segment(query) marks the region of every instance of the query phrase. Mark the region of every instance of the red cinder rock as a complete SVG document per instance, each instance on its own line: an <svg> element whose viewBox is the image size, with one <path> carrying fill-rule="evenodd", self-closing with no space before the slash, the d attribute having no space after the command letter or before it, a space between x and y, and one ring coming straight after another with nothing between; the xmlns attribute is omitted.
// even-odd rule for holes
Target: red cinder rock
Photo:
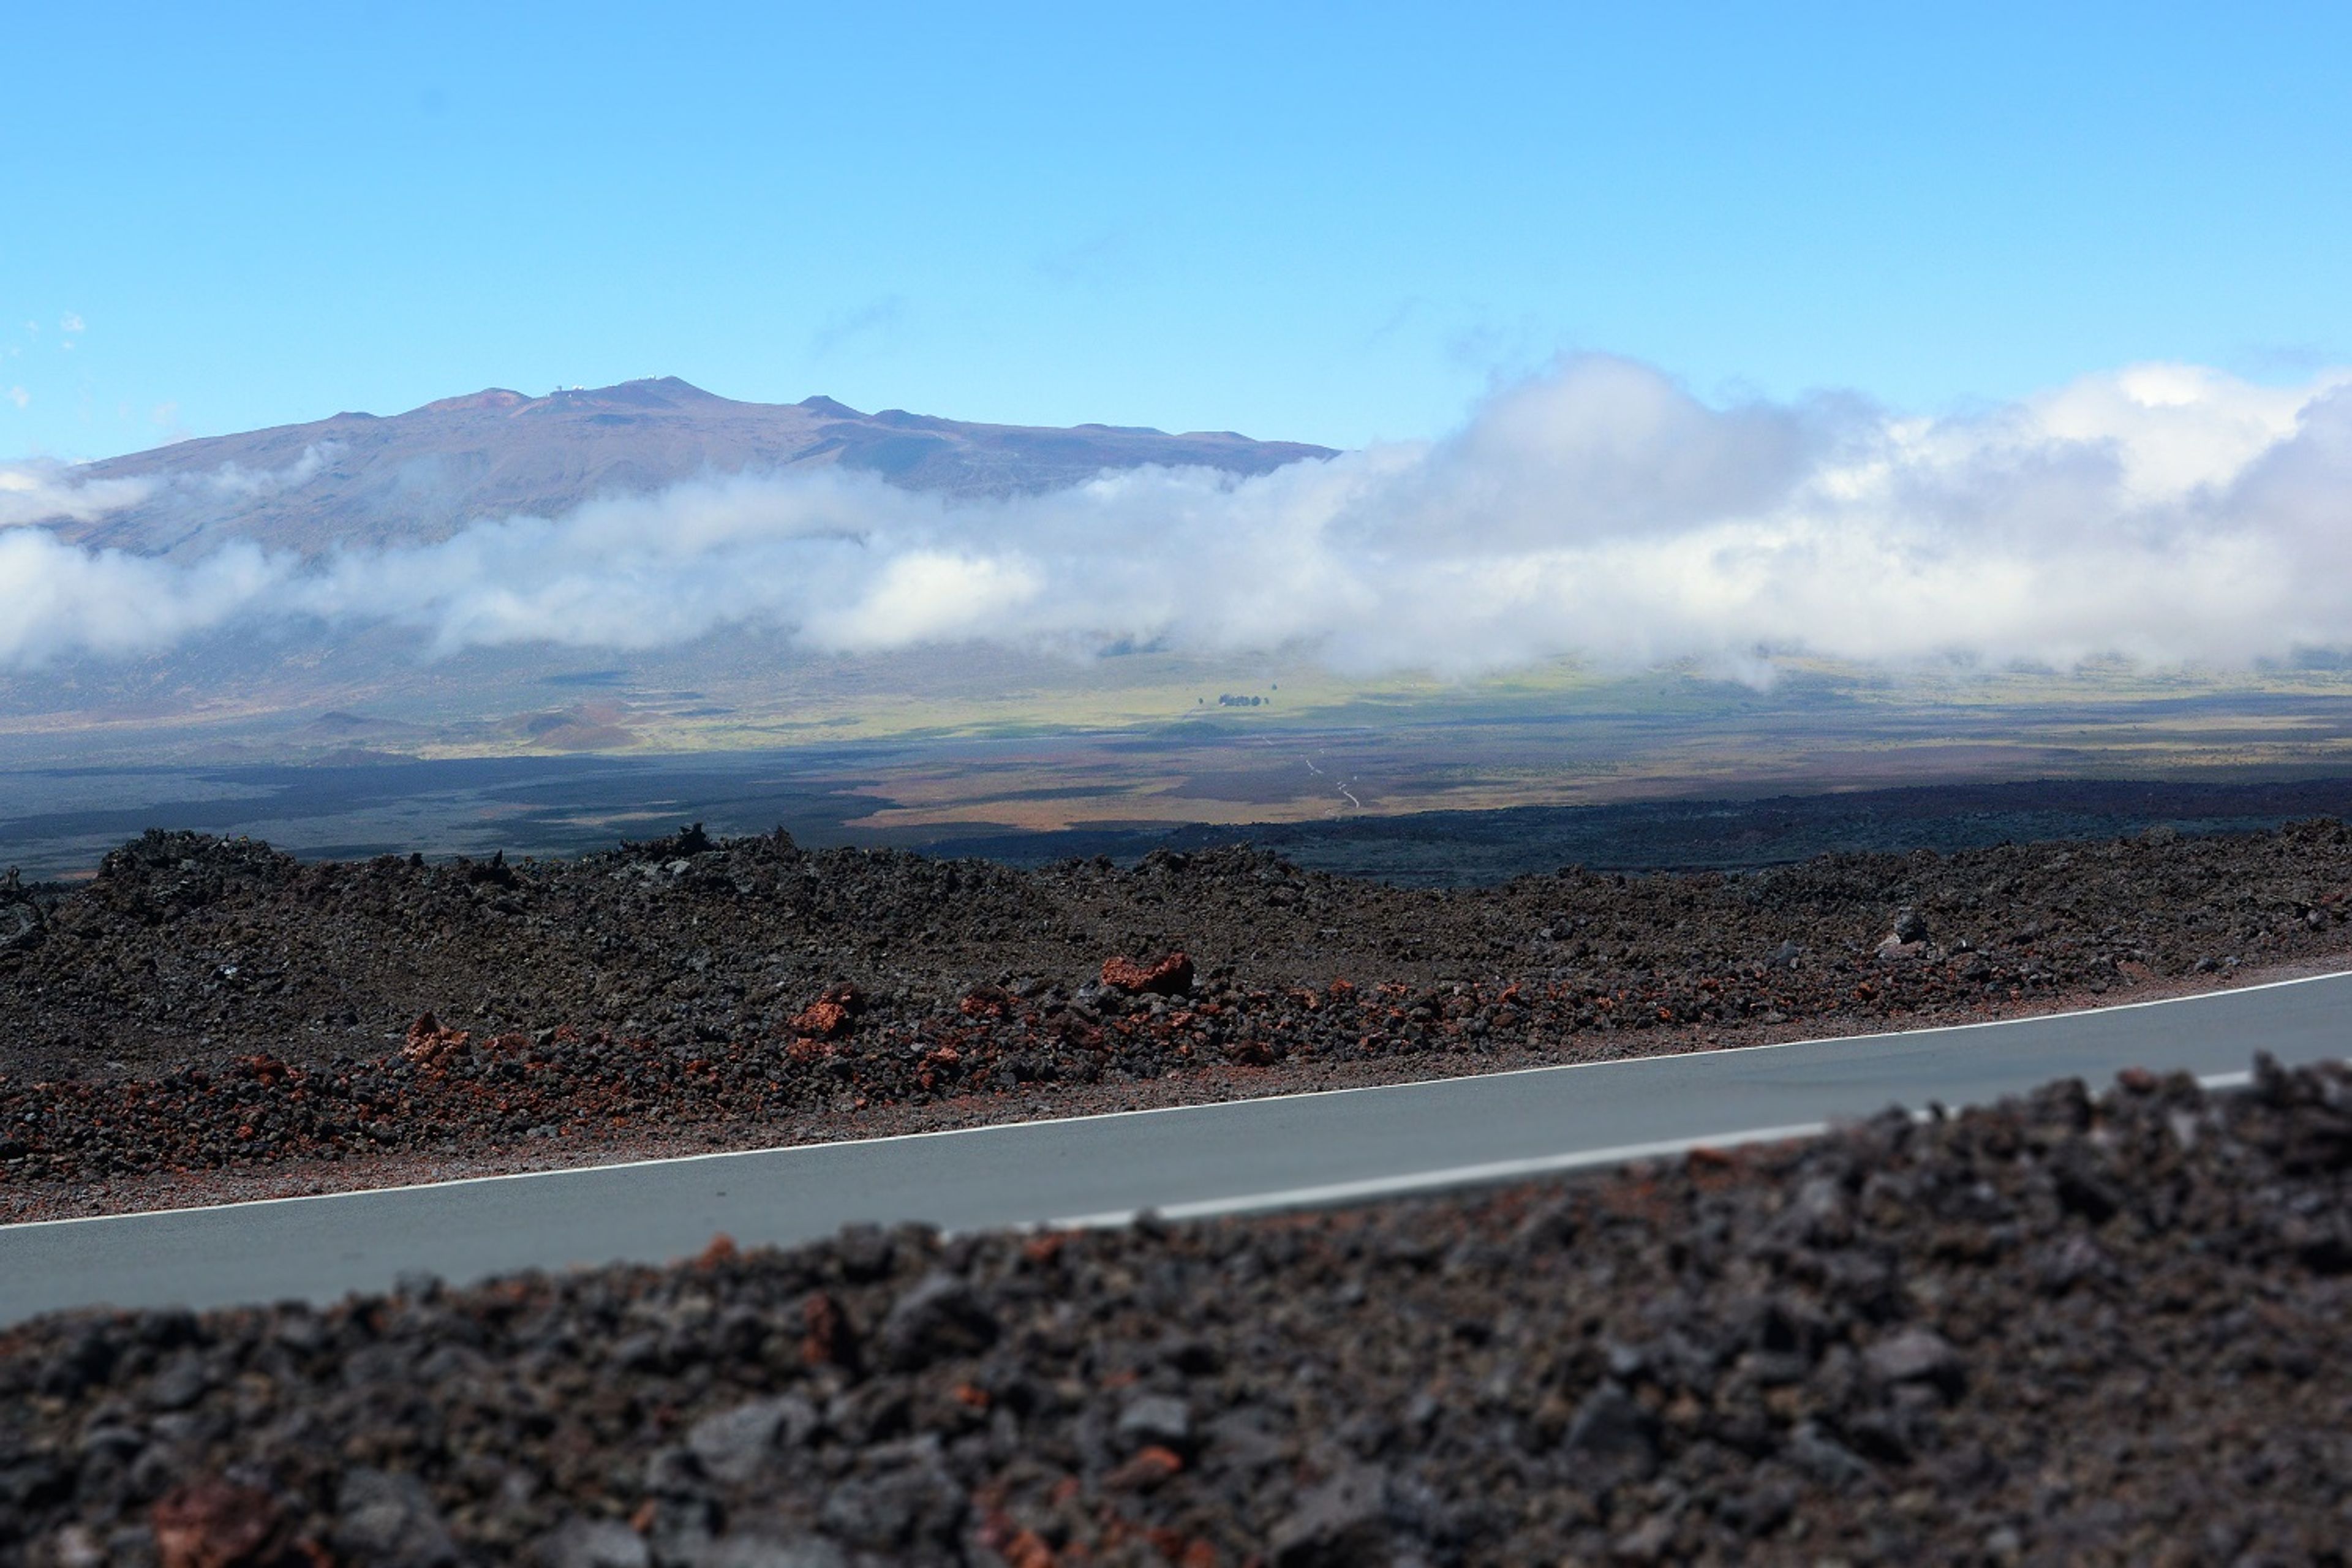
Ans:
<svg viewBox="0 0 2352 1568"><path fill-rule="evenodd" d="M267 1052L237 1058L237 1065L245 1076L267 1088L275 1088L288 1078L292 1069L281 1059Z"/></svg>
<svg viewBox="0 0 2352 1568"><path fill-rule="evenodd" d="M464 1052L471 1043L469 1032L444 1027L434 1014L427 1012L419 1016L407 1032L403 1056L410 1061L426 1068L444 1067L453 1058Z"/></svg>
<svg viewBox="0 0 2352 1568"><path fill-rule="evenodd" d="M833 1365L855 1367L858 1362L856 1337L838 1304L829 1293L819 1290L805 1299L803 1309L804 1332L801 1346L802 1360L810 1366Z"/></svg>
<svg viewBox="0 0 2352 1568"><path fill-rule="evenodd" d="M819 1000L802 1011L790 1021L790 1026L796 1034L817 1038L827 1038L844 1031L848 1026L849 1016L846 1009L838 1003Z"/></svg>
<svg viewBox="0 0 2352 1568"><path fill-rule="evenodd" d="M1150 1445L1144 1447L1105 1477L1105 1486L1114 1489L1150 1490L1181 1472L1184 1467L1181 1458L1165 1446Z"/></svg>
<svg viewBox="0 0 2352 1568"><path fill-rule="evenodd" d="M157 1552L163 1568L235 1568L268 1560L281 1524L281 1513L267 1493L215 1478L186 1484L156 1501L151 1514Z"/></svg>
<svg viewBox="0 0 2352 1568"><path fill-rule="evenodd" d="M788 1026L796 1034L817 1038L834 1038L849 1031L857 1014L863 1010L864 997L854 985L843 984L829 988L815 1001L791 1020Z"/></svg>
<svg viewBox="0 0 2352 1568"><path fill-rule="evenodd" d="M1174 952L1148 966L1120 955L1106 960L1099 973L1102 984L1131 994L1183 994L1191 990L1194 975L1193 963L1185 952Z"/></svg>
<svg viewBox="0 0 2352 1568"><path fill-rule="evenodd" d="M1016 998L1003 987L991 984L984 984L970 989L959 1001L959 1011L966 1017L986 1020L1000 1019L1009 1016L1013 1008Z"/></svg>

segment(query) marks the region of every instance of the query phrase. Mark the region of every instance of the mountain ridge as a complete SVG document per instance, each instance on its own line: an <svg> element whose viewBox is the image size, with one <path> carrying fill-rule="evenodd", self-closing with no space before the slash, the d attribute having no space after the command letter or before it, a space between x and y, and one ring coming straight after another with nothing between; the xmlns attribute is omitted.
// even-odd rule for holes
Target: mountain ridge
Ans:
<svg viewBox="0 0 2352 1568"><path fill-rule="evenodd" d="M1256 441L1230 431L1170 433L1145 426L1032 426L957 420L892 408L866 414L821 394L791 405L735 401L670 375L533 395L499 386L442 398L389 416L349 410L320 420L189 440L81 466L84 479L157 480L144 501L55 530L73 543L188 559L237 538L309 556L336 548L434 542L484 517L559 514L601 495L644 492L697 478L833 467L874 475L900 488L970 499L1037 493L1083 482L1103 472L1149 466L1205 467L1245 477L1334 452L1306 443Z"/></svg>

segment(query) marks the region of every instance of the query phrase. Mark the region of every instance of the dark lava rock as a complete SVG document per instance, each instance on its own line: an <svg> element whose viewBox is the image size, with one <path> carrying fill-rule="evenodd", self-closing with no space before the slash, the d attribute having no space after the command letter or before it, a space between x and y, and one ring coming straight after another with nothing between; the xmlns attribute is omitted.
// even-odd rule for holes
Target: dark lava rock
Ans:
<svg viewBox="0 0 2352 1568"><path fill-rule="evenodd" d="M1282 1568L1342 1568L1387 1560L1390 1533L1387 1525L1387 1479L1378 1468L1353 1466L1303 1492L1296 1507L1275 1525L1270 1540L1273 1562Z"/></svg>
<svg viewBox="0 0 2352 1568"><path fill-rule="evenodd" d="M2262 1064L2242 1094L2135 1072L2098 1098L2072 1084L1924 1125L1895 1113L1826 1138L1559 1182L1319 1214L1087 1232L959 1237L866 1229L791 1252L708 1251L693 1264L532 1276L310 1307L60 1315L0 1331L0 1563L551 1563L572 1568L862 1568L863 1563L2339 1563L2352 1488L2351 1070ZM2067 1192L2088 1180L2113 1201L2096 1216Z"/></svg>
<svg viewBox="0 0 2352 1568"><path fill-rule="evenodd" d="M543 1568L653 1568L651 1554L645 1541L625 1524L617 1521L572 1520L548 1536L539 1544L533 1559Z"/></svg>
<svg viewBox="0 0 2352 1568"><path fill-rule="evenodd" d="M1656 1457L1654 1443L1655 1419L1613 1380L1596 1387L1577 1408L1566 1436L1566 1447L1577 1460L1579 1478L1601 1491L1629 1479L1644 1479L1654 1469Z"/></svg>
<svg viewBox="0 0 2352 1568"><path fill-rule="evenodd" d="M756 1400L702 1418L687 1433L687 1446L708 1475L723 1483L740 1484L753 1478L763 1465L777 1458L778 1447L798 1446L815 1430L820 1417L806 1397L789 1394L779 1397Z"/></svg>
<svg viewBox="0 0 2352 1568"><path fill-rule="evenodd" d="M443 1568L458 1561L458 1552L438 1515L430 1492L414 1478L363 1467L345 1472L338 1488L336 1521L331 1533L336 1550L355 1562L394 1568Z"/></svg>
<svg viewBox="0 0 2352 1568"><path fill-rule="evenodd" d="M975 1352L993 1342L997 1332L996 1320L966 1279L951 1273L939 1272L927 1276L893 1303L877 1339L883 1354L894 1370L909 1371L947 1357Z"/></svg>

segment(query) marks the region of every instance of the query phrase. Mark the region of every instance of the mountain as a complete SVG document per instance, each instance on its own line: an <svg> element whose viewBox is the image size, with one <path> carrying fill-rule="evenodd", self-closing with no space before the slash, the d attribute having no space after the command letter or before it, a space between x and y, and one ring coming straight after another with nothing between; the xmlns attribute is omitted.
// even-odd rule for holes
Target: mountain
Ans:
<svg viewBox="0 0 2352 1568"><path fill-rule="evenodd" d="M868 415L821 395L788 405L734 401L666 376L536 397L500 388L438 401L394 416L349 413L310 423L195 440L85 466L83 478L161 480L143 503L56 531L78 542L184 559L236 537L310 555L331 547L439 541L479 517L558 514L600 494L652 490L693 477L832 466L875 474L901 488L970 498L1045 491L1083 481L1103 471L1152 465L1201 466L1247 476L1332 452L1319 446L1253 440L1231 432L1164 433L1154 429L1091 425L1055 428L970 423L887 410Z"/></svg>

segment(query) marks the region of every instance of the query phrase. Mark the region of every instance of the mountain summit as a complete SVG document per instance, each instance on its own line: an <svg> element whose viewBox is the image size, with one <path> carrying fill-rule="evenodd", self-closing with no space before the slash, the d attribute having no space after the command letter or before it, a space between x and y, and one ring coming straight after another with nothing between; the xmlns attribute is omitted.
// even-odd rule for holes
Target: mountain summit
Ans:
<svg viewBox="0 0 2352 1568"><path fill-rule="evenodd" d="M1206 467L1246 476L1332 452L1308 444L1255 441L1227 431L1172 435L1151 429L1090 425L1066 429L961 422L891 409L867 415L821 395L790 405L740 402L716 395L672 376L533 395L499 387L443 399L391 417L350 412L310 423L194 440L86 466L86 478L163 479L147 502L57 531L79 542L185 558L235 537L310 555L332 547L439 541L478 518L562 512L598 495L648 491L696 477L835 466L874 474L901 488L967 498L1039 492L1082 482L1102 472L1150 465Z"/></svg>

